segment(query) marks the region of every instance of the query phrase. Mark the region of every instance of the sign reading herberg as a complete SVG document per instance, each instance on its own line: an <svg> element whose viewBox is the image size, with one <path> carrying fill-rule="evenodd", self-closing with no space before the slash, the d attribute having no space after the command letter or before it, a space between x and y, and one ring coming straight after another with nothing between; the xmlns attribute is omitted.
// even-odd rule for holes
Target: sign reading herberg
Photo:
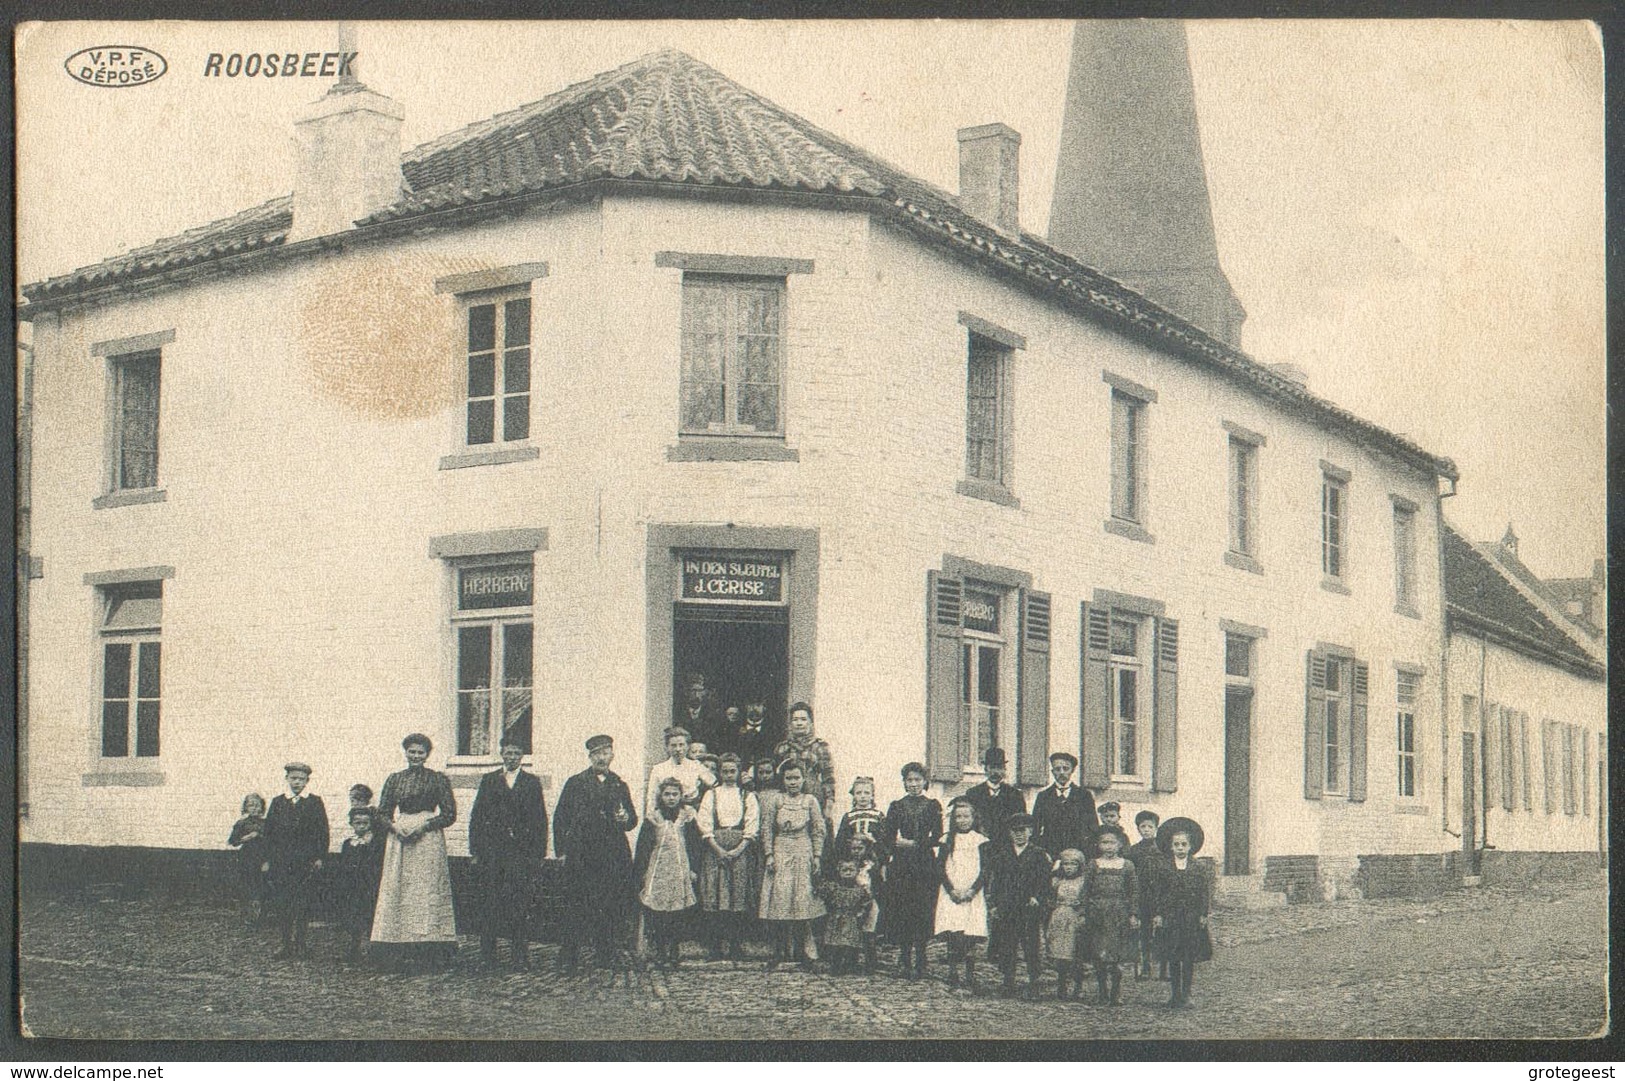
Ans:
<svg viewBox="0 0 1625 1081"><path fill-rule="evenodd" d="M780 557L686 554L681 559L681 599L687 601L742 604L783 604L784 559Z"/></svg>
<svg viewBox="0 0 1625 1081"><path fill-rule="evenodd" d="M461 610L506 608L532 605L533 569L528 563L507 565L468 567L459 570L458 606Z"/></svg>

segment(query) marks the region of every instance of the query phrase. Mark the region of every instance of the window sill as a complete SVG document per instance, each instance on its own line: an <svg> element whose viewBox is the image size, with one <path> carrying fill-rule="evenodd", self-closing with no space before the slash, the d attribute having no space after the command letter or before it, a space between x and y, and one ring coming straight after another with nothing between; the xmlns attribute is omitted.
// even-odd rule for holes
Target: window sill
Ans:
<svg viewBox="0 0 1625 1081"><path fill-rule="evenodd" d="M1328 575L1323 575L1321 582L1321 588L1326 591L1343 595L1352 595L1352 590L1339 579Z"/></svg>
<svg viewBox="0 0 1625 1081"><path fill-rule="evenodd" d="M93 509L99 510L131 505L167 502L167 491L162 488L146 488L114 491L92 499Z"/></svg>
<svg viewBox="0 0 1625 1081"><path fill-rule="evenodd" d="M1254 557L1232 551L1226 551L1224 555L1224 563L1229 566L1262 576L1264 572L1262 565Z"/></svg>
<svg viewBox="0 0 1625 1081"><path fill-rule="evenodd" d="M1429 809L1426 805L1401 802L1395 805L1394 810L1396 814L1418 816L1424 816L1429 814Z"/></svg>
<svg viewBox="0 0 1625 1081"><path fill-rule="evenodd" d="M444 768L453 789L476 789L484 776L503 767L500 757L468 756L449 759ZM522 762L522 767L540 780L544 789L551 788L551 776L535 772L533 763L528 755Z"/></svg>
<svg viewBox="0 0 1625 1081"><path fill-rule="evenodd" d="M1422 617L1420 612L1413 606L1401 603L1394 606L1394 613L1413 619L1420 620Z"/></svg>
<svg viewBox="0 0 1625 1081"><path fill-rule="evenodd" d="M725 461L775 461L796 462L800 460L799 450L785 445L782 439L768 438L693 437L683 438L676 444L666 447L666 460L680 462Z"/></svg>
<svg viewBox="0 0 1625 1081"><path fill-rule="evenodd" d="M1140 524L1117 518L1110 518L1105 520L1104 527L1106 532L1129 539L1149 544L1155 544L1155 537Z"/></svg>
<svg viewBox="0 0 1625 1081"><path fill-rule="evenodd" d="M446 470L505 464L509 463L535 460L539 458L539 448L527 446L480 451L472 451L446 455L440 459L439 470Z"/></svg>
<svg viewBox="0 0 1625 1081"><path fill-rule="evenodd" d="M82 774L81 781L83 787L145 787L160 786L165 783L166 776L163 771L152 769L115 769Z"/></svg>
<svg viewBox="0 0 1625 1081"><path fill-rule="evenodd" d="M967 497L979 499L1016 509L1021 507L1020 501L1005 486L990 481L967 478L956 482L956 492Z"/></svg>

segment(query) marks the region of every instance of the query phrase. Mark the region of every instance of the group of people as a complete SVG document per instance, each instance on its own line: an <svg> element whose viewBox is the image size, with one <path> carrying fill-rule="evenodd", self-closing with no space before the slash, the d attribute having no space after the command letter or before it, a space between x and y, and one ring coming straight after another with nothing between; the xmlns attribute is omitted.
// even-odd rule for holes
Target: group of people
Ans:
<svg viewBox="0 0 1625 1081"><path fill-rule="evenodd" d="M1037 793L1029 812L1023 792L1007 783L1007 756L996 746L984 755L985 780L944 805L927 794L927 769L913 761L900 770L905 794L880 811L873 777L852 780L850 810L833 822L834 768L828 745L814 735L810 705L791 707L788 738L752 761L730 750L714 757L677 724L664 732L666 757L650 769L641 801L611 768L616 752L610 735L587 740L588 767L566 780L553 813L552 834L565 891L560 970L572 974L585 962L617 972L644 958L663 969L681 965L681 944L697 940L711 959L742 962L747 939L769 942L768 968L826 958L831 972L876 971L882 943L898 948L897 973L913 981L926 975L928 943L946 941L949 985L974 992L979 944L1002 976L1002 994L1016 994L1018 958L1026 963L1025 997L1035 997L1046 964L1055 971L1059 998L1081 998L1086 968L1092 968L1100 1004L1120 1004L1122 965L1143 980L1159 962L1174 1005L1188 1004L1194 965L1213 956L1207 925L1212 889L1208 870L1194 859L1204 843L1200 824L1143 810L1134 819L1138 841L1131 846L1114 802L1095 807L1092 792L1072 780L1078 760L1066 751L1049 756L1054 783ZM351 958L370 937L372 952L444 965L456 944L444 831L458 814L448 777L425 766L431 741L417 734L403 741L408 768L390 776L375 807L365 786L352 789L348 837L329 876L333 913L348 933ZM523 768L524 748L504 742L501 768L482 777L468 825L482 954L494 963L505 939L511 964L526 966L550 825L539 779ZM288 788L260 818L246 809L231 836L261 879L287 955L305 951L305 925L328 847L327 820L319 798L304 793L310 767L289 763Z"/></svg>

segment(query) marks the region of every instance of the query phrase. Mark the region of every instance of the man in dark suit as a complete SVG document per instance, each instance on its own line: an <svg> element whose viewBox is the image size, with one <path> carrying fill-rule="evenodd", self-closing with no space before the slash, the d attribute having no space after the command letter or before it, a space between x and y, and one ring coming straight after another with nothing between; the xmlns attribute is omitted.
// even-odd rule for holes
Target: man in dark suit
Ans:
<svg viewBox="0 0 1625 1081"><path fill-rule="evenodd" d="M1023 997L1033 999L1042 970L1041 925L1053 867L1050 855L1032 842L1033 817L1022 811L1009 819L1007 840L987 842L983 846L983 866L990 869L987 890L990 929L989 956L1001 969L1004 995L1014 995L1018 947L1024 955L1029 979Z"/></svg>
<svg viewBox="0 0 1625 1081"><path fill-rule="evenodd" d="M717 737L724 734L724 724L721 712L714 701L703 672L695 671L688 674L683 681L683 693L681 699L674 704L673 725L689 731L691 741L703 743L710 747L717 743Z"/></svg>
<svg viewBox="0 0 1625 1081"><path fill-rule="evenodd" d="M316 877L330 846L330 827L323 802L318 796L305 794L312 768L303 762L289 762L284 769L289 792L273 798L268 812L265 830L265 862L263 866L268 895L281 931L281 948L275 956L280 959L307 954L306 935L309 912L317 887Z"/></svg>
<svg viewBox="0 0 1625 1081"><path fill-rule="evenodd" d="M1017 789L1004 783L1007 776L1006 752L1000 747L991 747L984 754L984 765L986 780L970 788L963 797L974 806L977 812L981 832L991 840L1002 844L1009 839L1008 821L1012 816L1026 813L1027 809L1024 795Z"/></svg>
<svg viewBox="0 0 1625 1081"><path fill-rule="evenodd" d="M1050 755L1051 770L1055 783L1041 791L1035 798L1032 811L1036 829L1035 843L1054 858L1067 849L1076 849L1087 856L1091 848L1092 831L1098 824L1093 796L1087 788L1071 783L1077 764L1077 757L1059 750Z"/></svg>
<svg viewBox="0 0 1625 1081"><path fill-rule="evenodd" d="M504 739L501 749L502 768L488 773L481 779L469 821L469 848L482 897L481 950L486 961L495 962L497 937L508 937L512 942L512 959L516 968L527 968L531 910L537 891L548 841L548 818L540 779L522 768L524 748L517 740Z"/></svg>
<svg viewBox="0 0 1625 1081"><path fill-rule="evenodd" d="M592 945L595 965L617 968L623 959L622 944L631 919L636 892L627 832L638 825L638 816L627 783L608 769L614 757L613 741L609 735L597 735L586 741L590 767L568 779L560 794L554 818L556 852L563 862L569 916L559 960L561 972L574 972L583 942Z"/></svg>
<svg viewBox="0 0 1625 1081"><path fill-rule="evenodd" d="M733 729L719 751L730 750L739 755L742 764L753 763L762 758L771 756L776 746L784 737L781 727L768 724L766 717L766 706L763 694L752 693L747 700L742 723Z"/></svg>

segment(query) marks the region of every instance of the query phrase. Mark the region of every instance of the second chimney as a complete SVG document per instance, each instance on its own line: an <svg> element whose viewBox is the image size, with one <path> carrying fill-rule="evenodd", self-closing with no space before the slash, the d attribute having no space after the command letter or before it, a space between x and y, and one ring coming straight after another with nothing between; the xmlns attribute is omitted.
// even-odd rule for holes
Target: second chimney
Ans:
<svg viewBox="0 0 1625 1081"><path fill-rule="evenodd" d="M397 201L404 187L400 161L403 111L398 103L355 82L340 82L325 96L306 109L296 122L299 149L289 242L346 231L357 221Z"/></svg>
<svg viewBox="0 0 1625 1081"><path fill-rule="evenodd" d="M1020 237L1018 188L1019 184L1019 149L1021 138L1018 132L1002 123L992 123L959 130L959 203L966 212L992 225L1001 233L1010 237Z"/></svg>

